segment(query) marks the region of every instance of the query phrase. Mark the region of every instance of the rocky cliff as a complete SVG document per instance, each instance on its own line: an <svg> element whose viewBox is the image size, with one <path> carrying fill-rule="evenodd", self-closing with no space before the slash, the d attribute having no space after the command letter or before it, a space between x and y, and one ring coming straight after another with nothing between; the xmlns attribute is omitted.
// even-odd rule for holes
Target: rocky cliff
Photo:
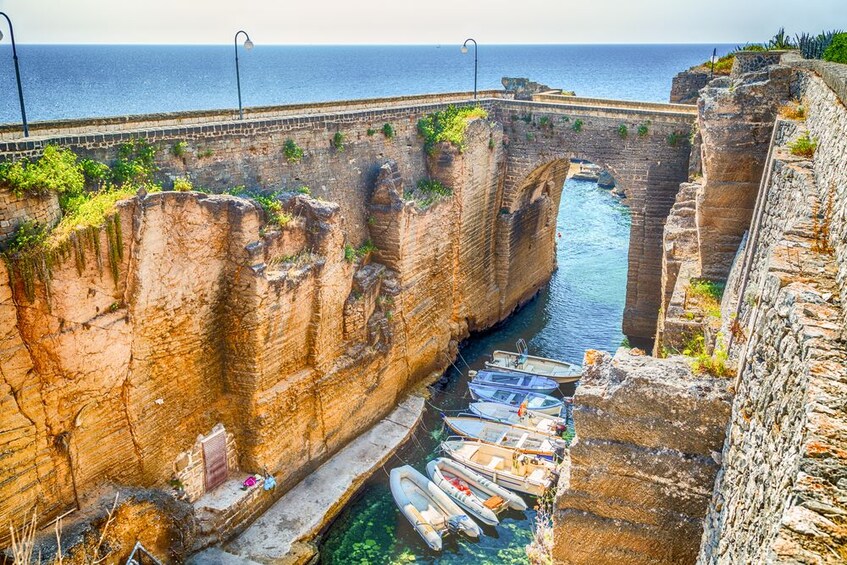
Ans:
<svg viewBox="0 0 847 565"><path fill-rule="evenodd" d="M103 227L76 232L68 249L34 271L0 269L0 424L3 453L0 463L0 523L16 522L37 503L43 520L87 503L110 484L170 488L167 483L194 442L221 422L233 435L239 469L275 474L281 493L395 406L408 389L443 371L470 330L491 326L534 295L555 269L553 247L559 189L530 196L510 214L500 213L498 173L503 161L502 129L484 119L469 124L463 150L442 143L427 157L412 126L399 131L419 147L401 162L382 157L366 192L338 190L343 205L293 191L280 197L290 221L280 228L267 225L262 208L246 198L188 192L164 192L124 200ZM449 195L434 197L416 190L422 170L451 189ZM534 268L510 271L518 255ZM368 156L349 145L344 161ZM373 246L359 246L366 237Z"/></svg>

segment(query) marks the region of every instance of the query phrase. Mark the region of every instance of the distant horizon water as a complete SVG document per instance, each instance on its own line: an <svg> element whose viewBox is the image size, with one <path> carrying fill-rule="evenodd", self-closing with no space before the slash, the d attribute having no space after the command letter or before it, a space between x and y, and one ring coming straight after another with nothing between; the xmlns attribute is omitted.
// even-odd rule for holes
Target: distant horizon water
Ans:
<svg viewBox="0 0 847 565"><path fill-rule="evenodd" d="M237 108L237 97L233 45L187 45L17 44L28 121L33 121ZM244 107L464 91L473 90L473 52L461 54L460 43L435 45L263 45L259 42L251 52L238 47ZM502 76L522 77L584 96L667 102L673 75L709 58L714 47L722 54L732 49L735 44L480 44L478 90L501 89ZM5 41L0 47L0 121L4 123L20 123L20 113L10 47Z"/></svg>

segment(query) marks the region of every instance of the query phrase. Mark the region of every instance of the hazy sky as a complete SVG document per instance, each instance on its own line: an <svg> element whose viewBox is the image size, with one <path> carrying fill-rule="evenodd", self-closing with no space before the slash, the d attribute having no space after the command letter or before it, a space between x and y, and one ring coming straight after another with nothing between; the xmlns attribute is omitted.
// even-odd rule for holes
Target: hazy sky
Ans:
<svg viewBox="0 0 847 565"><path fill-rule="evenodd" d="M18 43L228 43L238 28L247 30L256 44L330 44L457 43L470 36L483 43L736 43L765 41L783 24L790 33L847 27L847 0L486 0L0 0L0 9L13 19ZM5 35L7 28L4 20L0 26Z"/></svg>

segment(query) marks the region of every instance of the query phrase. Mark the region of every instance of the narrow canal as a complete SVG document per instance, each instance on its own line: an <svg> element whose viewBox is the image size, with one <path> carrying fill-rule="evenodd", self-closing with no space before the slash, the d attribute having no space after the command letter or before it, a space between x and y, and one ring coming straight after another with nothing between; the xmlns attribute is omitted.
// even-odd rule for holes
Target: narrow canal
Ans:
<svg viewBox="0 0 847 565"><path fill-rule="evenodd" d="M530 303L495 331L469 339L461 350L461 356L472 369L482 368L487 355L494 349L514 350L515 341L522 337L528 342L530 353L580 363L585 349L592 348L614 351L622 342L621 323L624 308L630 219L628 209L615 198L592 182L567 180L557 221L559 235L557 249L558 269L545 289ZM420 425L412 438L366 484L362 490L337 518L322 538L321 563L335 565L359 564L364 565L414 563L467 564L510 564L527 563L524 547L531 541L534 510L505 514L497 528L484 527L484 534L477 542L451 535L444 539L444 550L439 554L430 551L395 507L388 485L388 471L393 467L407 463L424 473L426 462L437 456L440 441L446 437L439 414L464 410L471 401L467 386L467 367L460 358L439 382L430 387L432 394ZM562 385L561 394L573 395L573 385Z"/></svg>

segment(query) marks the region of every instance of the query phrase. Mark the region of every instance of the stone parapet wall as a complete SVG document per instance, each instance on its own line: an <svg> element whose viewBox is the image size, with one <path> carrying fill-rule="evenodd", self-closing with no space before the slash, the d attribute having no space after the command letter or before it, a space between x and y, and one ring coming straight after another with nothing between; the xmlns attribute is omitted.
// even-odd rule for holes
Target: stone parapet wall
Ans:
<svg viewBox="0 0 847 565"><path fill-rule="evenodd" d="M570 451L570 476L568 489L557 497L554 513L554 559L556 563L604 565L609 564L676 564L693 562L696 556L714 478L719 466L715 458L724 440L724 432L730 409L730 395L726 380L692 373L688 359L682 358L656 359L621 349L614 357L596 352L586 352L586 372L574 397L573 417L577 438Z"/></svg>
<svg viewBox="0 0 847 565"><path fill-rule="evenodd" d="M736 51L731 73L731 77L736 78L748 73L762 70L769 66L779 64L786 51L743 51Z"/></svg>
<svg viewBox="0 0 847 565"><path fill-rule="evenodd" d="M92 132L107 133L154 128L181 127L193 125L214 124L236 121L239 113L235 110L201 110L193 111L107 117L29 122L30 140L38 142L41 138L84 134ZM473 98L473 92L459 93L446 93L400 96L369 99L303 103L280 106L244 108L243 112L246 120L266 119L317 114L331 114L364 110L379 110L394 106L406 107L422 104L467 102ZM18 124L2 124L0 128L0 140L4 141L23 140ZM483 90L478 92L478 98L511 98L511 94L498 90Z"/></svg>
<svg viewBox="0 0 847 565"><path fill-rule="evenodd" d="M43 225L52 227L59 221L61 214L57 195L52 192L42 196L31 196L25 195L21 197L15 195L6 187L0 186L0 244L13 233L21 223L31 220Z"/></svg>

